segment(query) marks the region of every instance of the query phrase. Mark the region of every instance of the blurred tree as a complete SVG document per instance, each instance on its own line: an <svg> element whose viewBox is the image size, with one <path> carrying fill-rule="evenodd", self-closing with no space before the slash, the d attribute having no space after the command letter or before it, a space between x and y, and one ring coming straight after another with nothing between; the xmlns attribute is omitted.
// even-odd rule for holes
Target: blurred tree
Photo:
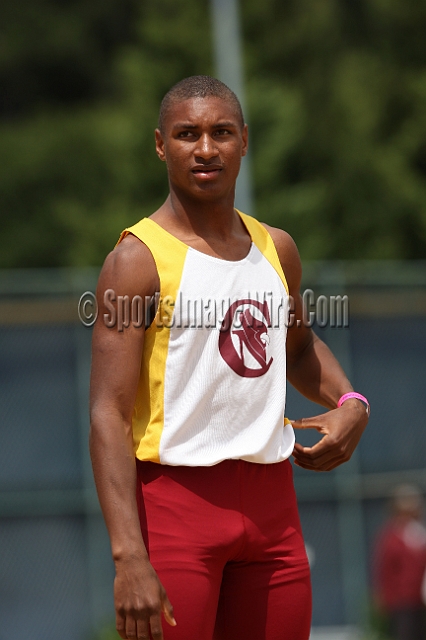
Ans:
<svg viewBox="0 0 426 640"><path fill-rule="evenodd" d="M26 6L9 4L0 8L0 24L5 25L6 45L0 55L0 74L5 80L5 96L0 112L0 209L2 213L2 233L0 237L0 267L51 266L101 264L123 227L151 213L168 193L165 168L155 155L153 131L157 117L159 102L169 86L185 75L211 73L208 11L195 0L162 0L139 2L132 0L111 0L86 4L77 0L67 2L34 0Z"/></svg>
<svg viewBox="0 0 426 640"><path fill-rule="evenodd" d="M415 0L304 0L241 0L248 103L257 215L261 219L285 228L295 237L304 258L423 258L426 248L426 2ZM123 227L152 212L167 194L166 171L154 154L153 133L160 99L172 84L187 75L212 72L209 5L192 0L110 0L85 3L81 0L25 0L0 5L0 23L3 35L0 51L0 81L4 96L0 105L0 208L1 212L0 267L100 264Z"/></svg>
<svg viewBox="0 0 426 640"><path fill-rule="evenodd" d="M426 2L398 0L265 0L261 3L245 0L243 13L247 57L249 104L251 117L257 210L260 218L287 229L297 240L302 256L309 258L426 258L426 37Z"/></svg>

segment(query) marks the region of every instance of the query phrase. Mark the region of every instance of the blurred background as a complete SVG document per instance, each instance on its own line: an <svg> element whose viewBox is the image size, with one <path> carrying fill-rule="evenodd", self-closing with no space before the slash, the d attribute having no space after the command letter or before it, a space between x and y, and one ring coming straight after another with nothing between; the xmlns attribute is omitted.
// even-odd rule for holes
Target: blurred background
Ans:
<svg viewBox="0 0 426 640"><path fill-rule="evenodd" d="M373 552L378 533L388 516L388 500L397 485L409 482L426 491L425 387L426 323L426 0L253 0L200 2L196 0L24 0L0 4L0 392L1 420L0 481L0 640L98 640L117 637L111 629L113 571L107 538L93 487L87 448L87 406L91 330L80 324L76 306L82 292L95 289L100 266L123 228L152 213L168 194L165 167L156 157L153 137L160 101L170 86L189 74L213 74L230 83L242 99L250 129L250 155L236 203L263 221L284 228L294 236L305 266L304 282L317 296L349 295L350 327L331 328L329 319L315 327L343 364L356 389L368 397L372 406L371 422L352 461L332 473L317 475L294 470L304 532L311 561L314 595L313 638L344 640L388 638L373 592ZM289 388L288 417L318 414L318 409ZM298 434L299 441L312 441L316 436Z"/></svg>

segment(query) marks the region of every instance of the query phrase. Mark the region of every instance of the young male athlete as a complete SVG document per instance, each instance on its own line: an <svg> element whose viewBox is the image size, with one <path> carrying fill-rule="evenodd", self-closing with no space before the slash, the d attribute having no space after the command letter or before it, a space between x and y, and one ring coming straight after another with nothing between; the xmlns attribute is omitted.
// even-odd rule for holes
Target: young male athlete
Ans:
<svg viewBox="0 0 426 640"><path fill-rule="evenodd" d="M289 458L293 454L296 465L316 471L331 470L351 457L368 420L364 398L354 391L331 351L305 326L300 292L301 268L297 247L287 233L258 222L234 209L235 182L249 139L238 98L222 82L204 75L185 79L170 90L162 102L156 138L156 153L167 166L170 190L167 200L153 215L122 233L119 244L106 259L98 284L99 318L94 328L91 397L91 452L98 493L110 537L116 573L114 586L117 630L122 638L186 640L309 640L311 601L309 572L298 515ZM305 396L329 409L327 413L290 423L284 416L286 378ZM323 437L313 448L295 444L293 427L317 429ZM139 311L144 301L144 324Z"/></svg>

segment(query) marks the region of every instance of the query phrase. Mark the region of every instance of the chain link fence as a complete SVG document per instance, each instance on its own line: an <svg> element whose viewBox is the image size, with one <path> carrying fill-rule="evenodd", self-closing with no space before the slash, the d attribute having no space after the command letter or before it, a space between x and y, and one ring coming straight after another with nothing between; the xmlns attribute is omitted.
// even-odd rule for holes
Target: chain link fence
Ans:
<svg viewBox="0 0 426 640"><path fill-rule="evenodd" d="M83 292L95 290L98 271L86 270L7 271L0 274L0 405L2 409L0 463L0 640L88 640L113 618L112 585L113 573L108 540L95 493L88 454L88 393L91 329L81 325L76 308ZM371 400L371 422L351 462L328 474L314 474L295 468L295 481L304 532L311 562L314 597L313 622L317 635L329 628L365 629L369 619L371 549L378 528L385 518L387 501L394 486L402 482L415 482L426 492L426 440L424 436L426 337L426 263L314 263L305 266L304 288L313 292L308 304L316 317L315 329L337 355L356 388ZM292 418L318 414L320 409L289 388L287 415ZM348 326L333 326L330 298L348 295ZM307 444L317 439L316 433L297 433L298 440Z"/></svg>

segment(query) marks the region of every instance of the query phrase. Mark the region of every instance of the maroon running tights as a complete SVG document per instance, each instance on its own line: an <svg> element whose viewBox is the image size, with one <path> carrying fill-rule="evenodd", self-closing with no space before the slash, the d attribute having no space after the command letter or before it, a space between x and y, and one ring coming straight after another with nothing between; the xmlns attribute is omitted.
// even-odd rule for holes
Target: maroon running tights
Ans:
<svg viewBox="0 0 426 640"><path fill-rule="evenodd" d="M152 562L173 606L177 627L170 627L163 618L164 640L308 640L311 620L311 593L309 569L298 515L290 462L262 465L239 460L228 460L210 467L176 467L137 461L138 478L137 495L142 532Z"/></svg>

